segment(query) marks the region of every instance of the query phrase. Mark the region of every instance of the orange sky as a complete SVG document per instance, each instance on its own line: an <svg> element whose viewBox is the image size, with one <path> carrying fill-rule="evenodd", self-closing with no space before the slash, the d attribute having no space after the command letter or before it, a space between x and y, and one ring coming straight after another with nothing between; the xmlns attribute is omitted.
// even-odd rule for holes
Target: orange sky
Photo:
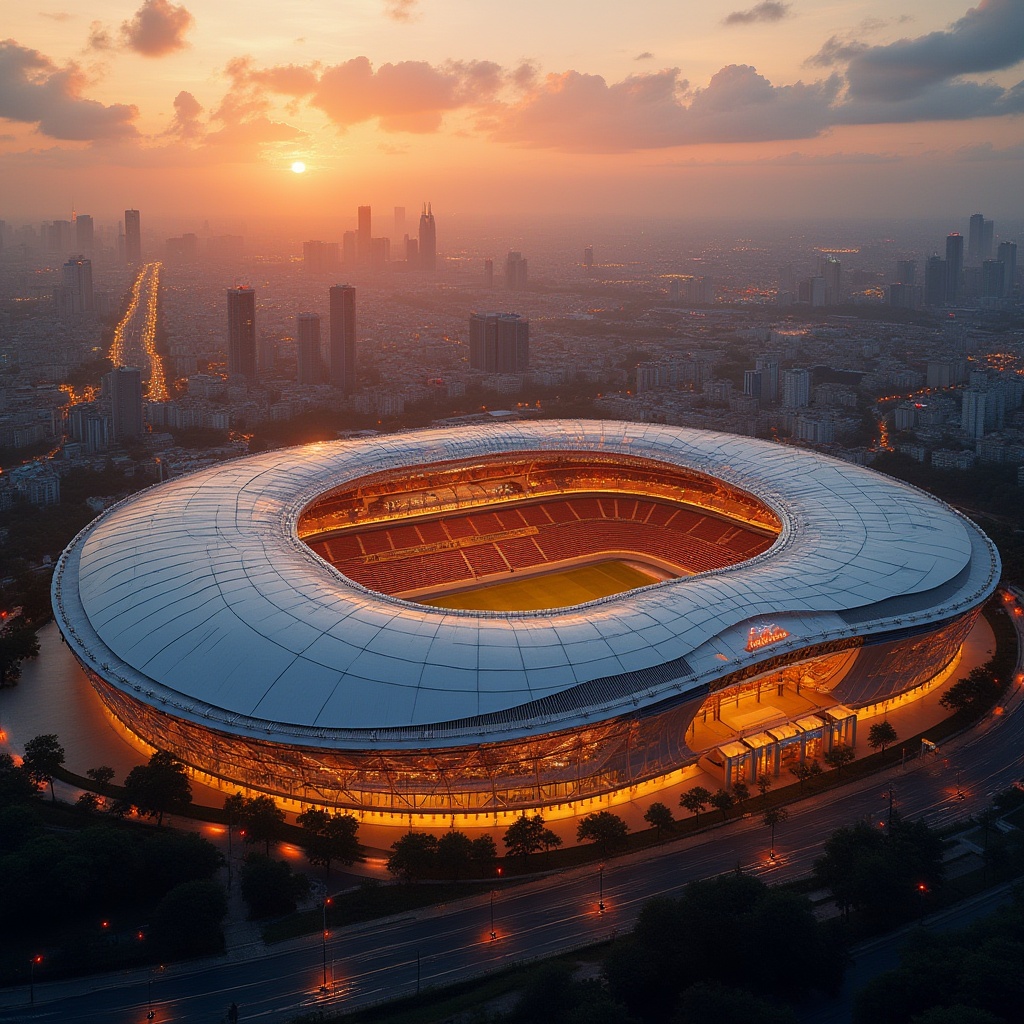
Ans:
<svg viewBox="0 0 1024 1024"><path fill-rule="evenodd" d="M1024 0L873 0L828 4L815 0L685 3L674 0L521 0L512 6L485 0L310 0L294 5L255 0L97 1L84 12L20 4L4 14L7 39L0 48L0 217L11 222L68 216L71 207L114 220L127 205L180 219L349 216L357 203L416 208L423 198L452 213L597 213L691 216L958 216L980 209L995 217L1021 217L1024 174Z"/></svg>

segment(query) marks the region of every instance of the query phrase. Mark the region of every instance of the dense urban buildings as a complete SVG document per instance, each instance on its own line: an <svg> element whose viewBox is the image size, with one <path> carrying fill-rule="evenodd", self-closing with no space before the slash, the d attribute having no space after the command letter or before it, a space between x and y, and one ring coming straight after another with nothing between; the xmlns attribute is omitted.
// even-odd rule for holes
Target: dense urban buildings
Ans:
<svg viewBox="0 0 1024 1024"><path fill-rule="evenodd" d="M469 360L471 368L490 373L520 373L529 369L529 322L516 313L472 313L469 325Z"/></svg>

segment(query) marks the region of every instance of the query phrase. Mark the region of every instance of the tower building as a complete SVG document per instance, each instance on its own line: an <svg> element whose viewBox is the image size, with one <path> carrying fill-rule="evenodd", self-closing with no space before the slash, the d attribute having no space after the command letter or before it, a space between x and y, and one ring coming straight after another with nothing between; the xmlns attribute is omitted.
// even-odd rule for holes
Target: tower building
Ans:
<svg viewBox="0 0 1024 1024"><path fill-rule="evenodd" d="M240 286L227 290L228 318L228 372L230 376L238 375L250 380L255 380L257 372L255 317L255 293L253 288Z"/></svg>
<svg viewBox="0 0 1024 1024"><path fill-rule="evenodd" d="M141 263L141 231L140 214L139 210L125 210L124 226L125 230L125 260L130 265L136 265Z"/></svg>
<svg viewBox="0 0 1024 1024"><path fill-rule="evenodd" d="M527 283L527 261L519 251L510 251L506 257L505 278L506 287L510 290L519 290L525 288Z"/></svg>
<svg viewBox="0 0 1024 1024"><path fill-rule="evenodd" d="M316 313L303 313L297 317L297 382L301 385L312 385L322 383L323 379L321 351L321 319Z"/></svg>
<svg viewBox="0 0 1024 1024"><path fill-rule="evenodd" d="M420 268L425 271L432 272L436 269L436 226L430 203L425 203L419 222L419 243L418 247Z"/></svg>
<svg viewBox="0 0 1024 1024"><path fill-rule="evenodd" d="M94 311L94 298L91 260L78 256L71 256L62 267L62 277L61 296L62 312L72 315Z"/></svg>
<svg viewBox="0 0 1024 1024"><path fill-rule="evenodd" d="M358 218L356 240L357 259L361 263L370 263L372 247L371 214L371 206L358 206Z"/></svg>
<svg viewBox="0 0 1024 1024"><path fill-rule="evenodd" d="M110 401L112 434L115 441L136 440L142 436L145 429L144 425L142 399L142 376L140 368L130 367L117 367L103 377L103 397Z"/></svg>
<svg viewBox="0 0 1024 1024"><path fill-rule="evenodd" d="M964 255L964 239L960 233L954 232L947 236L946 245L946 278L945 301L949 304L956 304L959 300L961 292L961 280L963 275Z"/></svg>
<svg viewBox="0 0 1024 1024"><path fill-rule="evenodd" d="M490 373L517 373L526 371L529 367L529 321L514 313L473 313L470 318L470 367Z"/></svg>
<svg viewBox="0 0 1024 1024"><path fill-rule="evenodd" d="M331 286L329 293L329 380L331 385L341 389L348 395L356 388L356 289L349 284Z"/></svg>

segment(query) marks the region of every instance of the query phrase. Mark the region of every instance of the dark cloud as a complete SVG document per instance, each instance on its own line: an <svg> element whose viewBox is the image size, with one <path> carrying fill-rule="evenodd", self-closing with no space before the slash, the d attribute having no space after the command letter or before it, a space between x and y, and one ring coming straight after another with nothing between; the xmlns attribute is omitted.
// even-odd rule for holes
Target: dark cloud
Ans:
<svg viewBox="0 0 1024 1024"><path fill-rule="evenodd" d="M644 51L636 56L633 60L640 61L653 59L654 55L651 51Z"/></svg>
<svg viewBox="0 0 1024 1024"><path fill-rule="evenodd" d="M35 124L40 132L55 139L97 141L135 136L137 132L132 122L138 115L137 106L121 104L106 105L82 96L86 83L85 76L75 63L59 67L38 51L21 46L13 40L0 41L0 117L24 123Z"/></svg>
<svg viewBox="0 0 1024 1024"><path fill-rule="evenodd" d="M149 57L159 57L186 47L185 35L194 24L194 16L182 5L176 5L166 0L145 0L130 21L124 22L121 28L121 35L125 45L139 54Z"/></svg>
<svg viewBox="0 0 1024 1024"><path fill-rule="evenodd" d="M721 22L725 25L743 25L761 22L777 22L789 16L790 12L790 4L779 2L775 0L764 0L748 10L735 11L727 15Z"/></svg>
<svg viewBox="0 0 1024 1024"><path fill-rule="evenodd" d="M906 123L929 121L957 121L1024 113L1024 82L1008 90L994 84L979 84L962 80L938 83L925 90L900 100L850 97L835 110L835 124L861 124Z"/></svg>
<svg viewBox="0 0 1024 1024"><path fill-rule="evenodd" d="M390 18L397 21L407 21L412 20L418 5L418 0L384 0L384 13Z"/></svg>
<svg viewBox="0 0 1024 1024"><path fill-rule="evenodd" d="M87 45L89 49L100 51L104 51L111 50L116 48L116 43L109 31L100 21L94 21L90 23L88 40Z"/></svg>
<svg viewBox="0 0 1024 1024"><path fill-rule="evenodd" d="M870 48L867 44L856 41L844 41L833 35L822 46L816 54L804 61L804 67L820 67L827 68L845 64Z"/></svg>
<svg viewBox="0 0 1024 1024"><path fill-rule="evenodd" d="M1020 0L981 0L977 7L972 8L946 31L933 32L913 39L903 39L885 46L868 47L851 56L847 70L850 95L856 99L901 103L923 95L937 84L960 76L1009 68L1024 59L1024 2Z"/></svg>
<svg viewBox="0 0 1024 1024"><path fill-rule="evenodd" d="M383 64L375 70L366 57L358 57L323 71L311 103L326 113L340 129L376 118L385 131L432 132L438 129L446 112L485 103L504 82L504 74L499 66L488 61L452 62L437 67L418 60Z"/></svg>
<svg viewBox="0 0 1024 1024"><path fill-rule="evenodd" d="M990 143L983 143L978 145L962 147L955 152L955 158L960 161L967 162L1011 162L1024 161L1024 143L1002 149L997 149Z"/></svg>

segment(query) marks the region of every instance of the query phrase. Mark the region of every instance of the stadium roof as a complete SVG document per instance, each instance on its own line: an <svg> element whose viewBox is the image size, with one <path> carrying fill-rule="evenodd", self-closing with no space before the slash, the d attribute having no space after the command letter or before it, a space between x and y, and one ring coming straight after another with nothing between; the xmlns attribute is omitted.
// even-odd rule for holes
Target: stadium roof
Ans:
<svg viewBox="0 0 1024 1024"><path fill-rule="evenodd" d="M345 747L387 740L387 746L464 742L576 725L653 704L706 686L711 678L825 640L943 621L972 608L995 588L1000 566L993 546L973 524L930 496L875 473L804 450L732 435L656 425L590 421L535 421L416 432L281 450L233 461L151 488L120 503L84 530L63 555L53 584L58 623L81 660L114 685L173 714L232 732L298 743ZM392 468L532 450L615 453L641 456L707 473L760 496L781 518L784 530L771 549L745 563L560 610L506 613L473 612L428 607L365 590L320 559L296 536L297 515L314 497L353 479ZM760 651L747 652L748 630L770 625L789 631L789 637Z"/></svg>

